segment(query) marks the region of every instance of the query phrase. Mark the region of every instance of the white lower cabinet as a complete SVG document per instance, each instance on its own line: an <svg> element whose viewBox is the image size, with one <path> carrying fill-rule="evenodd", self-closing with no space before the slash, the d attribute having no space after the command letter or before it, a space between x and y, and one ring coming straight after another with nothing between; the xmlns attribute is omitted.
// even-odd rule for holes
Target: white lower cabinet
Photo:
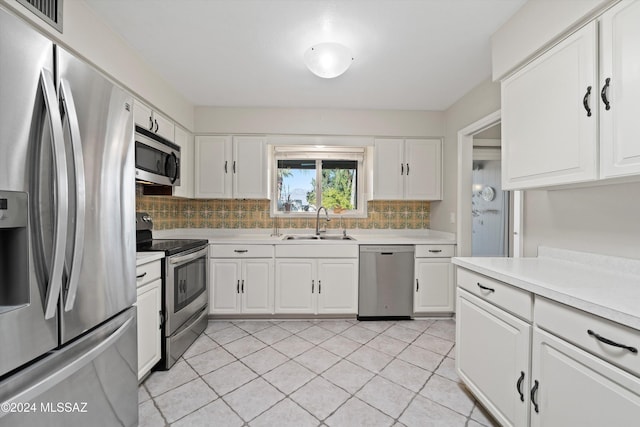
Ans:
<svg viewBox="0 0 640 427"><path fill-rule="evenodd" d="M461 378L478 399L493 415L502 426L528 426L529 406L529 391L530 342L532 325L485 301L460 288L458 292L456 348L457 353L456 357L457 369Z"/></svg>
<svg viewBox="0 0 640 427"><path fill-rule="evenodd" d="M142 379L161 358L161 338L162 286L160 260L137 267L137 299L136 303L137 313L137 334L138 356L138 380Z"/></svg>
<svg viewBox="0 0 640 427"><path fill-rule="evenodd" d="M458 287L456 333L456 367L461 379L483 405L502 426L558 427L573 426L588 427L637 425L640 414L640 361L638 357L640 331L525 291L465 269L458 269Z"/></svg>
<svg viewBox="0 0 640 427"><path fill-rule="evenodd" d="M536 328L533 334L533 359L532 372L533 384L531 390L532 405L531 416L531 425L535 427L555 427L574 426L589 427L637 425L640 414L640 379L574 346L563 340ZM624 349L613 349L612 352L624 352Z"/></svg>
<svg viewBox="0 0 640 427"><path fill-rule="evenodd" d="M273 259L210 259L211 290L209 307L211 314L237 314L241 313L264 314L273 314L273 274L274 264Z"/></svg>
<svg viewBox="0 0 640 427"><path fill-rule="evenodd" d="M320 259L285 258L276 260L276 295L275 312L279 314L357 314L357 299L358 263L357 259Z"/></svg>
<svg viewBox="0 0 640 427"><path fill-rule="evenodd" d="M414 313L453 313L455 308L455 292L453 268L450 257L454 256L455 246L451 245L416 245L415 262L414 305Z"/></svg>

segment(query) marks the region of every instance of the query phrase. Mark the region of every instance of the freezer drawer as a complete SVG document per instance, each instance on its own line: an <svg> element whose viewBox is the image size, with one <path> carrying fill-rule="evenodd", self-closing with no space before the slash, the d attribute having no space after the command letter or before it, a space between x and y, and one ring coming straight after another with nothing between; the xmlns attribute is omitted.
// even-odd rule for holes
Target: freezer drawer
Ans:
<svg viewBox="0 0 640 427"><path fill-rule="evenodd" d="M41 360L0 383L0 427L41 426L53 427L96 426L136 426L138 422L136 316L135 308L130 308L79 340L60 350L52 352Z"/></svg>

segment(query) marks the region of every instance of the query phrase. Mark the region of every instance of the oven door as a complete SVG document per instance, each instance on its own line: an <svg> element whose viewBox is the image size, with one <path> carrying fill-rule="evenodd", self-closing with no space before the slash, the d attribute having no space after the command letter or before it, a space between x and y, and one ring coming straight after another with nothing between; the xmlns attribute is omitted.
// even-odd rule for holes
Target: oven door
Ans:
<svg viewBox="0 0 640 427"><path fill-rule="evenodd" d="M165 312L165 336L170 336L177 330L190 318L208 304L208 246L179 254L166 258Z"/></svg>

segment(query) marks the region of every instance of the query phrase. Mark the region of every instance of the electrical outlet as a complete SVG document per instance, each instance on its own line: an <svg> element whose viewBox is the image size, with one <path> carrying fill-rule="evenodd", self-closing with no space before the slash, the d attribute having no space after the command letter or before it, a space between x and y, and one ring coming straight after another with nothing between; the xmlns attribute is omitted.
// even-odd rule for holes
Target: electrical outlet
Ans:
<svg viewBox="0 0 640 427"><path fill-rule="evenodd" d="M451 224L455 224L456 220L456 216L455 212L450 212L450 222Z"/></svg>

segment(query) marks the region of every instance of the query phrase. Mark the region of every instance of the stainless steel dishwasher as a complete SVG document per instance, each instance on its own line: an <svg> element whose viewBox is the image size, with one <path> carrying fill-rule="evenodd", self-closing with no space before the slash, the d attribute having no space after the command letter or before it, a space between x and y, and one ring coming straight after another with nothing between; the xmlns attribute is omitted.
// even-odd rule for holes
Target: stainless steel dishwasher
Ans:
<svg viewBox="0 0 640 427"><path fill-rule="evenodd" d="M413 312L414 245L360 245L359 282L359 301L358 320L393 319L411 319Z"/></svg>

